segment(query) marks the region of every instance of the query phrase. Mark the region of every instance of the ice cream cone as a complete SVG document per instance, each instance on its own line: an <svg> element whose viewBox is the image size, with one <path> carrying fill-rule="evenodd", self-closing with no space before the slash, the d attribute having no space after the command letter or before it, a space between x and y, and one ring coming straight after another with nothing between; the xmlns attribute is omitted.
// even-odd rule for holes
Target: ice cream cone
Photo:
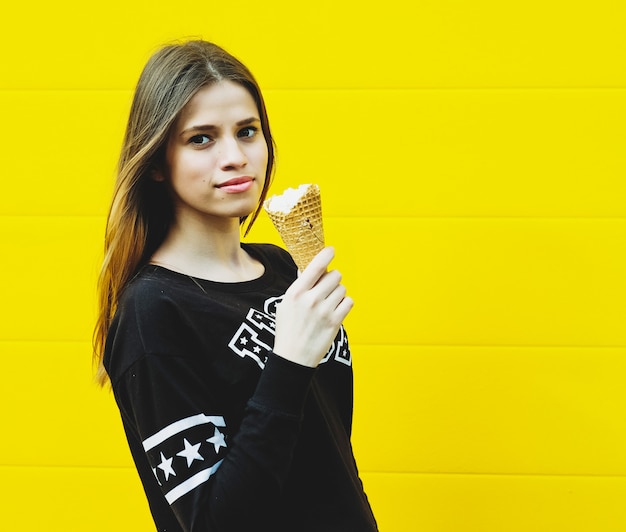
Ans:
<svg viewBox="0 0 626 532"><path fill-rule="evenodd" d="M303 271L315 255L325 247L320 191L318 185L301 185L297 190L289 189L281 195L272 197L264 202L264 208L278 231L287 249L292 256L300 271Z"/></svg>

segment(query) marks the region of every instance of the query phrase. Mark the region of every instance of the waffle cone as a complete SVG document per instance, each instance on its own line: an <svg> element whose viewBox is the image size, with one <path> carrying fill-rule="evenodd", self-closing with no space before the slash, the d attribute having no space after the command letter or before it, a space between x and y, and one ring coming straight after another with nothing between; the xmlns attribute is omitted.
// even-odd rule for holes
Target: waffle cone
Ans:
<svg viewBox="0 0 626 532"><path fill-rule="evenodd" d="M320 191L318 185L310 185L306 191L288 213L270 209L269 205L271 200L267 200L264 205L266 211L280 235L287 249L293 258L300 271L303 271L315 255L325 247Z"/></svg>

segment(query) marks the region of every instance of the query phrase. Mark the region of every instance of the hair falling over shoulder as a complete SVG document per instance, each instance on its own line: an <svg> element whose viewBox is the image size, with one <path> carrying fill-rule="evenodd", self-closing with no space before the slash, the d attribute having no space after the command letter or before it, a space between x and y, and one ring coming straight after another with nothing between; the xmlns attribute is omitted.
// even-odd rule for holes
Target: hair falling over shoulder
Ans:
<svg viewBox="0 0 626 532"><path fill-rule="evenodd" d="M109 378L103 364L103 359L107 337L119 300L126 286L147 262L165 237L170 226L173 214L168 191L164 183L151 178L156 169L163 170L165 146L172 126L182 109L201 87L224 80L239 83L250 92L258 108L269 154L264 186L258 206L250 216L241 220L242 225L247 220L247 232L259 214L270 183L274 165L274 146L263 96L257 83L250 71L237 59L215 44L200 39L165 46L150 58L141 74L135 91L119 160L113 196L106 225L104 243L104 258L98 284L98 314L93 336L94 364L97 368L96 381L101 385L107 385Z"/></svg>

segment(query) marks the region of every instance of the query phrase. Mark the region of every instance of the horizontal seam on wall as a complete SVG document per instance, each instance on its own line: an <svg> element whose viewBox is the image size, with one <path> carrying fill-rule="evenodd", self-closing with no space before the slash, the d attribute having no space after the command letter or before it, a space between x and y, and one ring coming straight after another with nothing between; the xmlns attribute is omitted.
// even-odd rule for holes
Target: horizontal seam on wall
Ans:
<svg viewBox="0 0 626 532"><path fill-rule="evenodd" d="M335 92L339 93L352 92L486 92L505 92L509 91L528 92L557 92L626 91L626 85L599 85L517 85L511 86L501 85L445 86L430 85L418 86L394 86L386 87L382 86L368 87L284 87L261 86L264 94L283 92L288 93L298 92L309 93L315 92L326 93ZM89 93L99 92L104 93L126 93L133 95L134 87L21 87L0 87L0 93L22 93L43 92L58 93L62 92L71 93L76 93L80 92Z"/></svg>
<svg viewBox="0 0 626 532"><path fill-rule="evenodd" d="M72 470L87 470L100 471L104 470L123 471L135 472L136 470L133 465L125 466L117 466L113 465L101 466L91 465L51 464L43 464L39 465L35 464L0 464L0 470L5 469L13 469L17 470L32 469L42 469L57 470L61 469Z"/></svg>
<svg viewBox="0 0 626 532"><path fill-rule="evenodd" d="M473 349L477 348L486 349L548 349L614 349L626 349L626 345L617 344L613 345L579 345L549 344L431 344L409 343L400 343L396 344L386 343L381 343L351 342L351 348L355 349L363 346L378 347L382 348L387 347L414 347L428 349Z"/></svg>
<svg viewBox="0 0 626 532"><path fill-rule="evenodd" d="M573 478L622 479L626 480L626 474L622 473L609 474L604 473L525 473L513 472L509 473L485 472L440 472L377 470L362 469L359 474L371 476L391 476L452 477L482 478L487 477L500 478L504 477L519 478ZM53 471L64 469L68 470L101 471L105 470L127 472L135 472L134 466L110 465L89 465L19 464L0 464L0 469L13 470L40 470L45 469Z"/></svg>
<svg viewBox="0 0 626 532"><path fill-rule="evenodd" d="M611 474L577 473L505 473L483 472L440 472L382 471L368 470L362 469L359 474L364 475L415 476L465 477L471 478L474 477L488 477L499 478L503 477L520 478L575 478L622 479L626 480L626 474L621 473Z"/></svg>
<svg viewBox="0 0 626 532"><path fill-rule="evenodd" d="M385 219L418 220L517 220L521 221L534 220L557 221L557 220L572 221L582 221L586 220L603 221L626 221L626 215L604 216L558 216L560 215L548 216L544 215L540 216L500 215L501 216L465 215L439 215L435 216L429 215L373 215L325 215L323 219L328 220L374 219L376 220ZM92 219L105 220L107 216L103 214L12 214L0 213L0 221L4 218L9 219L46 219L50 218L83 219Z"/></svg>
<svg viewBox="0 0 626 532"><path fill-rule="evenodd" d="M432 344L410 343L396 343L398 344L386 343L351 342L351 349L354 350L363 347L390 348L409 348L432 349L516 349L520 350L543 349L557 349L562 350L571 349L582 350L580 349L593 350L605 349L608 350L619 350L626 349L626 344L604 345L598 345L590 344L586 345L546 344ZM61 338L41 339L15 338L0 338L0 345L5 344L47 344L51 343L70 344L82 344L91 348L91 341L88 339L65 339Z"/></svg>

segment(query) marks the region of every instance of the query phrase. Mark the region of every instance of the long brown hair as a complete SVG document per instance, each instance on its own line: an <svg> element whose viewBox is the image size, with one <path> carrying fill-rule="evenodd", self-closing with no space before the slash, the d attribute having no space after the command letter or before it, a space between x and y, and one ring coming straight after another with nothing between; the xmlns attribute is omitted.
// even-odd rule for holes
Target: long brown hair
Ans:
<svg viewBox="0 0 626 532"><path fill-rule="evenodd" d="M246 234L258 216L269 187L274 165L274 146L263 96L253 75L240 61L215 44L199 40L164 46L151 57L144 68L136 88L119 160L116 181L105 233L105 254L98 285L98 316L94 332L94 363L97 367L96 379L102 386L108 382L108 376L102 362L107 335L121 294L126 286L157 249L165 237L173 219L172 203L166 189L150 175L157 169L162 168L166 143L172 126L182 109L201 87L224 80L238 83L248 90L255 102L260 116L262 130L268 146L268 162L263 190L257 208L249 217L240 218L241 225L247 221Z"/></svg>

